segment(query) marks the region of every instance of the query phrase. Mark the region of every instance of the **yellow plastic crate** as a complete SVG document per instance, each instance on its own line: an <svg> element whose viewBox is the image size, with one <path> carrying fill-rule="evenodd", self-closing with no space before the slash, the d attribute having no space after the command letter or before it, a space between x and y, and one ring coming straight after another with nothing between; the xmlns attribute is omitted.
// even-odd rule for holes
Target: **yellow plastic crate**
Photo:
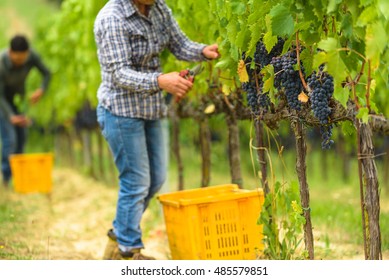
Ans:
<svg viewBox="0 0 389 280"><path fill-rule="evenodd" d="M239 189L237 185L230 184L164 194L159 195L158 199L162 203L166 227L172 259L181 260L218 260L222 259L245 260L256 259L263 249L262 236L262 226L257 224L264 198L262 189L250 190Z"/></svg>
<svg viewBox="0 0 389 280"><path fill-rule="evenodd" d="M10 163L12 172L14 188L16 192L23 193L30 193L34 192L49 193L52 191L52 174L53 158L53 154L49 153L44 153L40 154L16 154L10 156Z"/></svg>

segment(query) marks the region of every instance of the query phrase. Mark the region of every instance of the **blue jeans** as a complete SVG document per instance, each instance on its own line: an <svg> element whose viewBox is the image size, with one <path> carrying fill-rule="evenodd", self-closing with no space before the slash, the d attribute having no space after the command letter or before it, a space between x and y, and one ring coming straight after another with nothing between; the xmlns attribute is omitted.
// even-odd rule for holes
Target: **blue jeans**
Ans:
<svg viewBox="0 0 389 280"><path fill-rule="evenodd" d="M18 154L23 153L27 137L27 129L23 127L14 126L14 125L10 123L8 117L5 117L3 112L0 111L0 130L2 147L1 162L1 167L3 179L4 182L9 182L12 176L11 171L9 160L9 156L12 154Z"/></svg>
<svg viewBox="0 0 389 280"><path fill-rule="evenodd" d="M119 246L124 251L129 251L133 249L144 248L140 224L143 212L146 210L150 200L161 188L166 178L166 165L165 147L163 133L162 120L148 120L124 117L113 115L105 108L98 106L97 111L97 118L103 134L109 145L114 158L115 164L119 172L119 192L117 204L116 216L113 225Z"/></svg>

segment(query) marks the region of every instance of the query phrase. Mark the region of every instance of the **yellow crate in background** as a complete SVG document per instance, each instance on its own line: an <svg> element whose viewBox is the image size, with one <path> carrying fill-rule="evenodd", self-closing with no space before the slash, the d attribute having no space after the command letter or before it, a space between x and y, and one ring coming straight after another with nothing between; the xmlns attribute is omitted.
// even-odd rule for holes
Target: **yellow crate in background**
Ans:
<svg viewBox="0 0 389 280"><path fill-rule="evenodd" d="M10 156L10 162L13 180L13 183L15 191L21 193L30 193L34 192L49 193L52 191L52 176L53 158L53 154L49 153L41 153L37 154L15 154Z"/></svg>
<svg viewBox="0 0 389 280"><path fill-rule="evenodd" d="M244 260L256 259L263 249L262 236L262 226L257 224L264 198L263 189L249 190L239 189L237 185L231 184L208 187L199 189L181 191L159 195L158 199L162 203L166 227L172 259L181 260L219 260L223 259Z"/></svg>

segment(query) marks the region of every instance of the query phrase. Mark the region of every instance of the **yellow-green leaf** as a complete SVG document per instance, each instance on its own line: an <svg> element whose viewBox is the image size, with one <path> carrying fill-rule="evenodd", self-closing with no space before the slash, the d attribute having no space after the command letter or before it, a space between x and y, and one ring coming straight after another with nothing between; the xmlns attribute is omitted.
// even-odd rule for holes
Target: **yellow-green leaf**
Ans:
<svg viewBox="0 0 389 280"><path fill-rule="evenodd" d="M205 114L212 114L215 110L215 105L213 104L209 104L211 105L208 105L204 111Z"/></svg>
<svg viewBox="0 0 389 280"><path fill-rule="evenodd" d="M278 41L277 36L273 36L271 32L266 32L263 39L267 52L270 53L270 52L275 45L276 45L277 41Z"/></svg>
<svg viewBox="0 0 389 280"><path fill-rule="evenodd" d="M387 20L389 20L389 13L388 15L389 7L389 1L385 0L378 0L378 2L377 6L378 6L381 13L385 18Z"/></svg>
<svg viewBox="0 0 389 280"><path fill-rule="evenodd" d="M380 56L386 47L387 46L388 36L381 22L377 22L375 23L367 26L366 31L366 35L365 39L366 43L366 54L367 58L371 60L373 63L373 65L377 64L379 60Z"/></svg>
<svg viewBox="0 0 389 280"><path fill-rule="evenodd" d="M368 122L369 112L367 108L360 108L356 117L360 119L362 119L363 124Z"/></svg>
<svg viewBox="0 0 389 280"><path fill-rule="evenodd" d="M238 68L237 70L239 78L239 80L241 83L245 83L249 81L249 78L246 67L244 60L240 60L238 64Z"/></svg>
<svg viewBox="0 0 389 280"><path fill-rule="evenodd" d="M327 52L334 51L338 48L338 41L334 38L328 38L319 42L318 47L323 50Z"/></svg>
<svg viewBox="0 0 389 280"><path fill-rule="evenodd" d="M228 85L224 84L223 83L222 90L223 94L227 96L231 93L231 89Z"/></svg>
<svg viewBox="0 0 389 280"><path fill-rule="evenodd" d="M335 83L334 96L335 99L340 102L341 105L346 108L349 97L350 92L349 92L348 88L344 87L341 86L341 82L339 82L336 80L333 82Z"/></svg>

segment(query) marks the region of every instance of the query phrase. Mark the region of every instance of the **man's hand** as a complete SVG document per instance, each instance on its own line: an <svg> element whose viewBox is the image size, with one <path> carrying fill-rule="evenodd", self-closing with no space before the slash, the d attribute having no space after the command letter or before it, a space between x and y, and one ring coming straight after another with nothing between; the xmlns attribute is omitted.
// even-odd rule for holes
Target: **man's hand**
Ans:
<svg viewBox="0 0 389 280"><path fill-rule="evenodd" d="M14 115L10 117L10 121L13 125L21 127L26 127L32 124L31 120L29 118L23 115Z"/></svg>
<svg viewBox="0 0 389 280"><path fill-rule="evenodd" d="M217 44L214 44L207 46L203 48L202 54L208 59L216 59L221 56L220 55L218 51L218 46Z"/></svg>
<svg viewBox="0 0 389 280"><path fill-rule="evenodd" d="M172 73L162 74L158 77L158 83L160 88L176 96L176 98L181 99L189 92L193 85L194 84L190 81L180 76L178 72L170 72Z"/></svg>
<svg viewBox="0 0 389 280"><path fill-rule="evenodd" d="M38 102L42 96L43 94L43 90L40 88L33 92L29 99L31 104L34 104Z"/></svg>

